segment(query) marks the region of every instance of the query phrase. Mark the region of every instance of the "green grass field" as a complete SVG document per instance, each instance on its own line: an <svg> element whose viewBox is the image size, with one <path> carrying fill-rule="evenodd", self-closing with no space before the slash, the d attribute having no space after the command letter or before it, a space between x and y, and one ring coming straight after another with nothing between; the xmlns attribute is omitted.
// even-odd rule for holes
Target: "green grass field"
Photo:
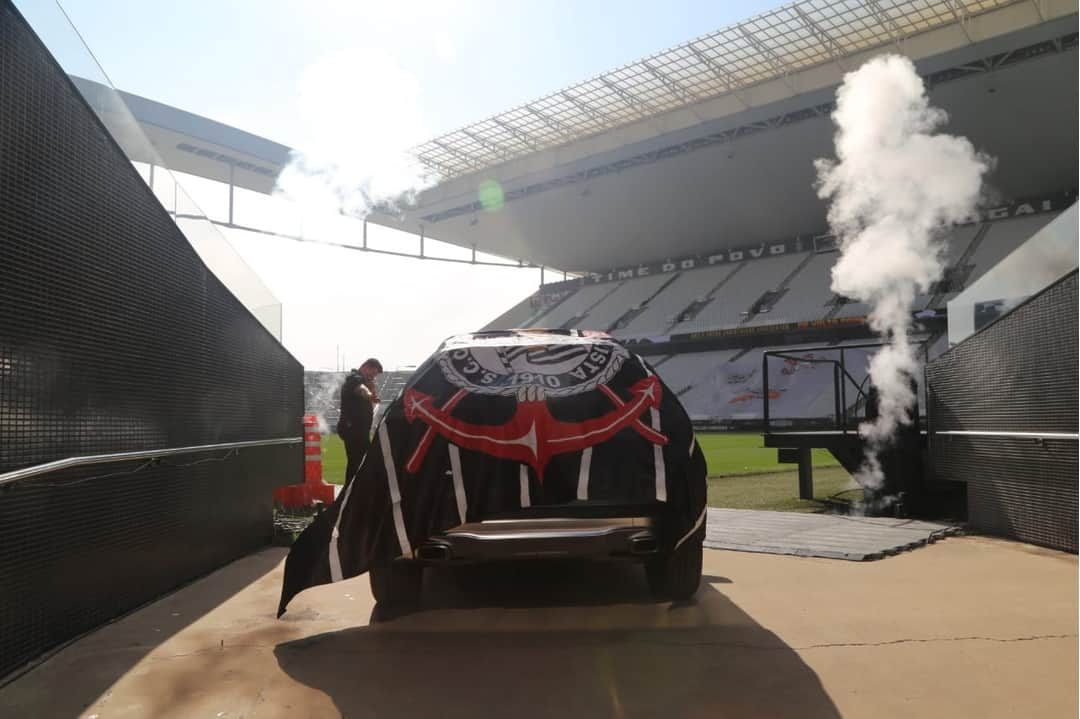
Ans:
<svg viewBox="0 0 1080 719"><path fill-rule="evenodd" d="M776 449L762 447L762 435L755 433L698 433L697 438L705 455L709 477L708 502L710 506L751 509L769 509L785 511L818 511L821 507L820 500L851 486L850 477L825 450L813 450L815 472L815 501L797 499L797 473L792 465L778 464ZM343 484L346 464L343 442L336 434L322 437L323 477L329 483Z"/></svg>

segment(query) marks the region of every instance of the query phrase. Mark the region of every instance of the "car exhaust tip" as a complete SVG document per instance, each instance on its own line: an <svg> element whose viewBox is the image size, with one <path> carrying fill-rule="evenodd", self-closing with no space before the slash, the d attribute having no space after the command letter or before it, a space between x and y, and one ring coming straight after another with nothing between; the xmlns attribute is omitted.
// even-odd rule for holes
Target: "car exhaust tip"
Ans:
<svg viewBox="0 0 1080 719"><path fill-rule="evenodd" d="M631 538L630 541L631 552L636 555L640 555L655 554L658 550L658 543L656 537L650 534L642 534Z"/></svg>
<svg viewBox="0 0 1080 719"><path fill-rule="evenodd" d="M417 555L419 559L427 561L439 562L451 560L452 550L447 544L431 542L423 545L417 550Z"/></svg>

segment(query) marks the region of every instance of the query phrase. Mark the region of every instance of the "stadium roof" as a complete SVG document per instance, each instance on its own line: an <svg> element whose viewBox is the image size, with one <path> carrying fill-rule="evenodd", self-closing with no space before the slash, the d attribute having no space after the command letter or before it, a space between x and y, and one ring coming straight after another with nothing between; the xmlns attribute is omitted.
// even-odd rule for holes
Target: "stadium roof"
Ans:
<svg viewBox="0 0 1080 719"><path fill-rule="evenodd" d="M999 160L990 191L1005 197L1074 188L1077 174L1077 3L1066 0L841 0L807 0L779 8L425 143L414 151L445 178L400 215L373 215L372 220L485 252L570 271L596 271L825 230L825 208L814 192L813 159L833 155L831 114L835 90L846 73L881 52L899 52L912 58L932 89L932 101L950 112L949 132L963 134Z"/></svg>
<svg viewBox="0 0 1080 719"><path fill-rule="evenodd" d="M105 114L124 112L113 101L118 96L153 146L152 152L139 138L116 137L131 160L149 163L162 163L170 169L226 183L263 193L271 192L277 177L289 162L291 150L286 146L210 119L72 75L72 80L89 104ZM110 128L125 127L124 117L109 123Z"/></svg>
<svg viewBox="0 0 1080 719"><path fill-rule="evenodd" d="M413 149L419 158L443 177L438 185L420 194L416 205L394 214L372 214L372 221L521 262L574 271L591 271L757 243L825 229L825 208L814 192L813 160L833 155L831 113L835 91L844 74L880 52L895 51L911 57L930 86L932 102L950 112L949 132L963 134L998 160L990 191L1006 198L1075 188L1077 172L1077 0L802 0L762 14L432 140ZM160 157L170 168L266 193L290 158L290 148L216 122L136 96L119 93ZM91 103L97 90L107 106L106 88L74 78Z"/></svg>
<svg viewBox="0 0 1080 719"><path fill-rule="evenodd" d="M1012 4L1017 0L801 0L756 16L436 138L413 149L419 159L446 180L668 112L727 94L739 95L740 90L774 79L785 79L802 70L829 63L846 70L844 59L864 50L894 45L902 52L902 43L912 36L949 25L964 25L974 16ZM1040 3L1034 1L1032 10L1038 13Z"/></svg>

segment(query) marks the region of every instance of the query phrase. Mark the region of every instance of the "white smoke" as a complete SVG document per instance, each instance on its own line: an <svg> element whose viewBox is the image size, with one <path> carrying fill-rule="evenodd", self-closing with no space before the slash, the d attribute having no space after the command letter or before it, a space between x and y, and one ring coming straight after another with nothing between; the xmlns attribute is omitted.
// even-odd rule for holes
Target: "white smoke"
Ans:
<svg viewBox="0 0 1080 719"><path fill-rule="evenodd" d="M870 325L881 337L893 343L879 351L870 362L869 374L880 395L878 420L862 424L860 431L868 440L866 463L855 478L866 488L881 488L883 476L878 456L901 426L910 424L915 397L912 381L920 367L908 337L914 296L927 290L944 274L943 237L949 226L974 218L983 177L991 167L991 159L977 152L967 139L935 132L949 119L944 111L930 106L922 82L909 58L891 55L873 59L846 76L837 94L837 108L832 116L837 128L835 143L837 160L817 160L818 196L830 200L828 222L840 241L841 255L832 272L832 291L871 305Z"/></svg>
<svg viewBox="0 0 1080 719"><path fill-rule="evenodd" d="M323 435L328 435L336 431L336 427L330 425L329 419L337 417L339 413L340 391L345 378L345 372L305 372L306 412L316 416L318 423L318 431Z"/></svg>
<svg viewBox="0 0 1080 719"><path fill-rule="evenodd" d="M429 136L420 103L420 87L415 76L399 64L391 54L381 49L351 49L325 55L307 68L302 76L295 110L302 116L306 137L277 181L277 192L311 210L326 212L338 212L362 219L376 207L390 209L413 203L418 192L434 184L438 178L407 151Z"/></svg>

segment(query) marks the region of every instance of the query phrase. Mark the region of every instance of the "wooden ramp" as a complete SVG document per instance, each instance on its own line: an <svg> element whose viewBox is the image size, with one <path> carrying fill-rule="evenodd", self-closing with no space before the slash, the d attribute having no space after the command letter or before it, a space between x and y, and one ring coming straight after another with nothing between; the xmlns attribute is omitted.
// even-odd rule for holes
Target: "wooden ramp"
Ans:
<svg viewBox="0 0 1080 719"><path fill-rule="evenodd" d="M708 548L861 561L878 559L918 547L959 531L960 526L922 520L746 510L709 508L704 546Z"/></svg>

